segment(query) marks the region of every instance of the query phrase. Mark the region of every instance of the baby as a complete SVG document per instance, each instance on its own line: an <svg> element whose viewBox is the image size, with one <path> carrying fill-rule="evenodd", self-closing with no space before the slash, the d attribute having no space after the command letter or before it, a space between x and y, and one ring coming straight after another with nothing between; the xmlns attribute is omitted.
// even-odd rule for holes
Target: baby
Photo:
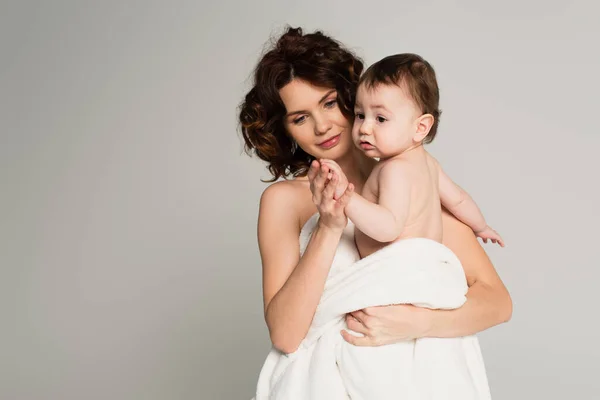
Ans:
<svg viewBox="0 0 600 400"><path fill-rule="evenodd" d="M423 144L432 142L436 134L439 120L439 92L435 72L431 65L420 56L413 54L399 54L386 57L369 67L359 81L355 107L355 118L352 135L355 143L367 156L380 159L367 180L360 194L354 194L345 208L346 214L356 227L355 238L361 257L365 257L392 242L415 237L428 238L438 242L442 241L442 205L473 230L486 244L488 240L504 247L503 239L488 225L473 199L446 175L436 160L424 149ZM348 180L338 165L333 160L319 160L339 176L339 185L335 195L336 200L343 194L348 184Z"/></svg>

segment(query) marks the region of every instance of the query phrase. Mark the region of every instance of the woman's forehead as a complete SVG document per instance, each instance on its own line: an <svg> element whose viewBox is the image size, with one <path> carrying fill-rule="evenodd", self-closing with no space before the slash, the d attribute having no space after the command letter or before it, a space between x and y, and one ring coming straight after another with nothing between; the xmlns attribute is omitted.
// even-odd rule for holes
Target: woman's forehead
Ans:
<svg viewBox="0 0 600 400"><path fill-rule="evenodd" d="M279 93L288 110L293 109L300 108L300 109L312 107L318 104L336 90L335 89L324 87L316 86L306 81L296 78L280 89Z"/></svg>

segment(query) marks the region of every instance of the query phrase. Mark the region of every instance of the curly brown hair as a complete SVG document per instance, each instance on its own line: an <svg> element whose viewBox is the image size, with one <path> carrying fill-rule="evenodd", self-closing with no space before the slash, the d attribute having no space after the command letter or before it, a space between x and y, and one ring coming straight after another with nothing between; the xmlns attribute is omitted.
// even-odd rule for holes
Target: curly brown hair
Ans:
<svg viewBox="0 0 600 400"><path fill-rule="evenodd" d="M420 109L423 114L431 114L434 118L434 122L429 132L422 142L426 144L431 143L436 136L440 118L442 112L439 108L439 89L434 68L427 61L417 54L409 53L405 53L388 56L373 64L368 68L360 79L359 84L369 88L373 88L380 84L387 85L400 85L404 84L408 90L409 94Z"/></svg>
<svg viewBox="0 0 600 400"><path fill-rule="evenodd" d="M274 178L270 182L289 176L302 176L306 174L313 157L301 149L288 134L284 126L285 106L279 94L279 90L295 78L301 79L316 86L335 89L337 93L337 101L342 112L347 118L352 119L357 85L363 69L363 61L335 40L319 31L304 35L301 28L288 28L262 57L255 68L253 86L239 106L239 119L246 153L250 155L254 154L268 163L268 169Z"/></svg>

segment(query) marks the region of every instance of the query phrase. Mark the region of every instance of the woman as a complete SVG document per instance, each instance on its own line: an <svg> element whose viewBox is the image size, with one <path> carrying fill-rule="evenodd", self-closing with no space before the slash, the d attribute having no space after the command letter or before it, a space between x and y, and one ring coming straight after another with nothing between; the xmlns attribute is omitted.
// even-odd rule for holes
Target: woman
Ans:
<svg viewBox="0 0 600 400"><path fill-rule="evenodd" d="M353 146L351 135L355 90L363 65L360 59L332 39L320 33L304 34L300 28L289 28L262 58L255 69L254 84L241 106L240 121L247 150L266 161L274 181L282 177L295 178L274 183L265 190L261 198L258 225L258 239L263 268L263 290L265 318L274 347L285 353L295 352L309 329L339 244L348 222L343 209L353 190L360 191L375 162ZM346 316L348 328L365 336L360 338L343 332L344 339L355 346L376 346L423 337L458 337L474 334L510 319L512 311L511 298L489 259L471 230L445 211L443 218L443 244L452 250L461 261L469 287L466 304L455 310L432 310L403 305L367 308ZM352 184L341 200L335 202L332 197L337 181L328 182L329 170L314 160L322 158L332 159L338 163ZM318 211L319 217L304 251L300 251L299 237L305 224Z"/></svg>

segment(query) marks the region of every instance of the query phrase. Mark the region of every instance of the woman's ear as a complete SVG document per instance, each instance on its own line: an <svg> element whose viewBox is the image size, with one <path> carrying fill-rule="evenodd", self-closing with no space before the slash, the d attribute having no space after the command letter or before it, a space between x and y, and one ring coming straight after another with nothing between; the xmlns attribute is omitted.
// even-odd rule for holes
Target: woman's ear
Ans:
<svg viewBox="0 0 600 400"><path fill-rule="evenodd" d="M428 134L433 125L435 121L434 117L430 114L425 114L421 116L416 120L416 127L415 134L413 138L414 142L419 142L423 141Z"/></svg>

